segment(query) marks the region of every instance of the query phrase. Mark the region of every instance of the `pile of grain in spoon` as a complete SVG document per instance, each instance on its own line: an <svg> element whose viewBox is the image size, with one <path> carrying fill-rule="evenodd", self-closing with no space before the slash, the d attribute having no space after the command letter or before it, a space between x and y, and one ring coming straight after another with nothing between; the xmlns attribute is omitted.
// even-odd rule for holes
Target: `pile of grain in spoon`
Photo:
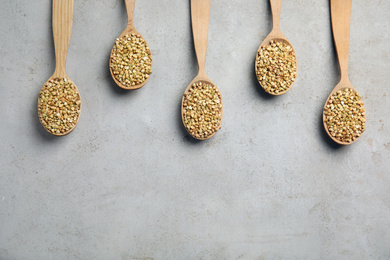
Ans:
<svg viewBox="0 0 390 260"><path fill-rule="evenodd" d="M38 111L40 122L45 128L45 129L54 134L65 134L74 128L79 118L81 107L81 102L79 93L75 85L70 81L65 78L55 78L47 81L41 90L38 100Z"/></svg>
<svg viewBox="0 0 390 260"><path fill-rule="evenodd" d="M297 73L297 65L296 56L292 46L280 41L272 40L269 44L260 48L257 54L256 61L256 75L259 82L266 92L273 94L280 94L288 91L296 79Z"/></svg>
<svg viewBox="0 0 390 260"><path fill-rule="evenodd" d="M110 68L116 80L126 87L130 87L141 84L148 79L151 73L152 59L151 52L145 40L140 35L134 34L129 34L117 39L111 53L111 57Z"/></svg>
<svg viewBox="0 0 390 260"><path fill-rule="evenodd" d="M216 86L205 82L200 81L193 84L192 86L184 96L182 112L183 120L185 127L190 134L196 138L201 139L206 139L217 132L220 129L222 120L222 101L221 94Z"/></svg>
<svg viewBox="0 0 390 260"><path fill-rule="evenodd" d="M330 97L325 106L324 113L324 122L331 136L342 142L351 143L361 136L361 135L365 130L366 122L364 105L358 92L355 91L349 88L345 88L336 92Z"/></svg>

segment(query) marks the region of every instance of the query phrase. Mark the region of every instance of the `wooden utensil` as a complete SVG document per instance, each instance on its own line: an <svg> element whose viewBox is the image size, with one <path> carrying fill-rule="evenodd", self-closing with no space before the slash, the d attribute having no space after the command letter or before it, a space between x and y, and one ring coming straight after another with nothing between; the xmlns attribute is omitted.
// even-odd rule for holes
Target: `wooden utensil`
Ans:
<svg viewBox="0 0 390 260"><path fill-rule="evenodd" d="M142 39L144 39L139 32L135 29L133 21L133 18L135 6L135 0L125 0L125 4L127 12L127 15L128 19L126 28L118 38L122 38L126 35L133 34L140 35ZM118 86L124 89L131 90L139 89L145 85L149 78L148 78L143 82L140 84L129 87L126 86L117 80L114 76L114 75L110 65L110 71L113 79ZM110 63L111 65L111 58L113 54L113 50L112 50L110 59Z"/></svg>
<svg viewBox="0 0 390 260"><path fill-rule="evenodd" d="M207 49L208 33L209 18L210 8L210 0L191 0L191 9L192 29L193 33L194 45L198 63L198 74L191 82L186 89L183 96L182 100L182 104L181 111L183 124L185 124L183 113L183 104L186 96L194 83L200 82L204 83L209 84L217 88L215 84L208 78L205 72L205 66ZM217 131L210 135L205 138L198 138L193 135L187 130L190 135L197 139L201 140L205 140L211 138ZM221 115L223 115L223 111L221 109ZM218 93L220 91L217 89ZM222 98L221 103L222 105Z"/></svg>
<svg viewBox="0 0 390 260"><path fill-rule="evenodd" d="M68 77L66 73L66 63L68 48L70 40L72 28L73 14L73 10L74 0L53 0L52 17L53 36L55 48L56 66L54 74L51 76L42 88L41 91L42 92L46 84L55 79L65 79L71 83L74 84ZM80 114L78 114L77 119L74 124L73 128L72 128L64 133L54 133L50 131L45 127L48 132L56 136L62 136L68 134L73 131L79 119ZM41 111L38 108L38 115L43 126L42 115ZM80 95L78 90L76 86L74 85L77 96L77 100L80 100ZM40 101L38 99L38 107Z"/></svg>
<svg viewBox="0 0 390 260"><path fill-rule="evenodd" d="M325 104L324 109L329 100L334 93L345 88L349 88L356 91L350 82L348 76L348 61L349 43L350 21L352 2L352 0L330 0L331 14L331 19L333 35L335 45L339 64L341 78L339 83L335 87L330 94ZM355 141L349 142L343 142L339 140L334 137L329 133L328 128L325 122L325 115L323 112L323 121L324 127L326 131L333 141L339 144L346 145L353 143ZM366 120L366 116L364 113L364 117Z"/></svg>
<svg viewBox="0 0 390 260"><path fill-rule="evenodd" d="M290 45L293 50L294 55L296 61L295 51L292 45L288 40L282 33L280 29L280 17L282 0L270 0L271 9L273 22L273 28L272 30L264 40L259 47L257 52L258 54L261 49L261 48L266 46L269 45L271 41L276 40L286 44ZM281 95L287 92L291 87L285 91L277 93L271 93L269 94L276 95ZM255 66L256 76L257 74L257 67L255 62ZM265 88L265 85L261 87Z"/></svg>

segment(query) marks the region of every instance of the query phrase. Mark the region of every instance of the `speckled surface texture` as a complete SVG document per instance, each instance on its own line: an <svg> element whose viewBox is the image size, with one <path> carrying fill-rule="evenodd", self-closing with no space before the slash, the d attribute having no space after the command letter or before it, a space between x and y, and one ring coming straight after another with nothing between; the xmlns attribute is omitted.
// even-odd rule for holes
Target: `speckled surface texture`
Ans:
<svg viewBox="0 0 390 260"><path fill-rule="evenodd" d="M212 0L211 7L206 71L210 79L219 86L224 102L224 118L221 130L210 140L198 142L190 138L181 123L180 112L181 97L188 83L196 76L197 68L192 41L189 2L182 0L158 0L136 1L134 25L151 47L153 58L153 73L147 84L138 91L124 91L115 86L108 69L109 54L116 37L122 32L127 22L123 0L75 0L73 28L67 63L67 73L80 90L82 99L81 119L74 132L63 138L51 137L41 126L37 117L37 98L41 87L54 71L55 62L51 23L51 1L0 1L0 109L0 164L0 259L277 259L390 259L390 0L354 0L352 8L349 59L350 81L363 97L367 114L367 130L357 142L347 147L340 147L331 142L322 127L322 109L328 95L340 79L330 24L329 1L283 0L280 29L294 46L298 59L298 77L291 90L281 97L270 97L259 87L254 74L254 61L257 48L271 29L270 5L264 0L230 1Z"/></svg>

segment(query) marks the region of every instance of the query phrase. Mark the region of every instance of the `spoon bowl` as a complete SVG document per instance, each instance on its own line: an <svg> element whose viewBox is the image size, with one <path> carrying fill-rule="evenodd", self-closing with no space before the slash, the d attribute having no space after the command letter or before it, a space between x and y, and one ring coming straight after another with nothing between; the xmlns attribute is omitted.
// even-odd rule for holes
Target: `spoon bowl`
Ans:
<svg viewBox="0 0 390 260"><path fill-rule="evenodd" d="M152 57L148 46L146 42L139 32L135 29L133 21L134 10L135 6L135 0L125 0L125 3L127 12L128 20L127 25L125 29L117 39L113 47L110 55L110 59L109 66L111 75L115 83L120 87L127 90L133 90L138 89L144 86L148 80L152 69ZM138 84L132 85L126 85L122 82L117 79L113 70L112 67L115 54L115 49L117 42L127 36L132 36L130 35L134 35L138 37L136 38L140 38L140 41L145 43L150 59L150 73L145 75L145 80L142 82Z"/></svg>
<svg viewBox="0 0 390 260"><path fill-rule="evenodd" d="M267 89L267 86L263 86L261 82L257 76L261 74L258 70L257 57L259 53L260 53L262 49L271 44L271 42L280 42L290 46L292 48L292 52L293 58L296 64L296 54L294 49L292 45L285 36L281 33L280 26L281 0L270 0L272 14L273 20L273 28L272 30L260 45L257 51L255 66L256 77L258 78L259 84L264 88L262 89ZM279 91L278 93L267 91L269 94L277 96L285 93L292 88L290 87L283 91ZM293 80L295 81L296 75L295 76Z"/></svg>
<svg viewBox="0 0 390 260"><path fill-rule="evenodd" d="M72 132L75 128L79 120L81 109L81 100L79 91L75 84L65 75L55 75L55 74L48 79L41 89L38 100L38 116L41 123L48 132L56 136L63 136ZM57 94L53 98L48 100L45 103L45 97L53 92ZM63 112L67 105L69 105L66 117L63 117L65 113ZM54 110L50 104L50 103L56 103ZM56 102L55 98L64 100L64 102L57 100ZM50 120L51 115L53 116L54 120ZM75 110L74 111L70 110L72 106ZM58 82L64 82L64 84L58 84ZM68 93L72 91L72 94Z"/></svg>
<svg viewBox="0 0 390 260"><path fill-rule="evenodd" d="M364 131L365 129L366 116L363 103L361 102L360 97L355 89L350 82L348 76L348 61L349 41L350 21L352 0L330 0L331 10L331 18L333 35L340 69L340 82L337 84L328 97L323 110L323 124L326 131L330 138L335 142L342 145L348 145L356 141ZM340 105L345 113L349 122L359 122L359 125L346 126L344 132L349 131L348 136L352 134L352 138L347 137L346 141L337 136L335 132L331 133L328 122L332 118L326 116L327 110L331 109L331 106L336 107L332 102L332 98L333 96L347 91L352 93L358 98L358 102L345 103L344 98ZM359 105L357 109L354 107L356 103ZM355 115L350 112L348 111L354 111ZM348 113L353 114L349 117Z"/></svg>
<svg viewBox="0 0 390 260"><path fill-rule="evenodd" d="M223 117L223 107L222 98L219 90L215 84L209 79L204 74L203 76L197 75L199 76L195 77L187 87L184 93L182 98L181 113L182 121L188 133L195 138L199 140L206 140L214 136L221 127L221 125ZM185 109L186 97L191 94L191 89L195 88L194 87L194 84L198 84L196 83L201 83L205 85L211 85L214 89L215 87L215 91L219 97L220 103L220 108L219 112L220 114L220 118L217 123L214 130L216 130L205 136L200 136L192 133L191 129L189 129L186 123L185 114L186 113Z"/></svg>
<svg viewBox="0 0 390 260"><path fill-rule="evenodd" d="M73 15L73 6L74 0L53 0L53 35L55 48L56 62L56 68L54 73L43 86L39 94L38 103L38 117L43 127L50 133L56 136L63 136L68 134L74 130L79 120L81 109L81 102L79 90L73 82L69 78L66 73L66 58L71 35Z"/></svg>
<svg viewBox="0 0 390 260"><path fill-rule="evenodd" d="M358 139L357 138L351 142L348 142L337 139L331 132L328 127L327 122L327 118L325 112L330 101L332 97L333 96L337 94L337 92L342 91L342 92L348 89L349 89L353 92L357 93L356 89L353 87L351 83L347 82L339 82L329 95L326 102L325 103L323 111L323 124L326 132L333 141L341 145L348 145L356 141ZM363 113L363 119L362 119L365 123L366 119L366 115L367 114Z"/></svg>

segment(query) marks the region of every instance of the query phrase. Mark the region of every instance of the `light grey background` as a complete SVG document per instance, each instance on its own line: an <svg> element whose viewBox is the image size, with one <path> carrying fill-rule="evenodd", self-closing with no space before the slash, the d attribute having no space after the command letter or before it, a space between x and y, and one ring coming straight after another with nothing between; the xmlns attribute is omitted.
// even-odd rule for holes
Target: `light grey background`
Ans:
<svg viewBox="0 0 390 260"><path fill-rule="evenodd" d="M354 0L351 19L349 76L352 83L363 97L367 114L367 130L357 142L347 147L336 146L324 133L321 118L324 102L340 78L330 25L329 1L323 0L285 0L282 5L281 30L294 46L298 59L298 78L289 92L279 97L271 97L262 91L254 75L254 61L257 48L271 30L270 4L265 0L228 1L212 0L206 70L210 79L220 87L224 102L224 116L222 128L212 139L201 142L192 140L183 128L180 117L181 97L188 83L196 76L197 68L193 47L190 17L190 2L182 0L154 0L136 1L135 26L148 42L153 53L153 73L146 85L138 91L124 91L115 86L108 69L109 53L116 38L127 24L123 0L75 0L72 36L68 56L67 73L79 88L82 98L82 114L76 130L66 137L58 138L48 135L37 119L37 97L41 87L54 71L55 62L51 23L51 1L3 0L0 4L0 111L1 146L0 155L0 259L327 259L390 259L390 44L390 0Z"/></svg>

